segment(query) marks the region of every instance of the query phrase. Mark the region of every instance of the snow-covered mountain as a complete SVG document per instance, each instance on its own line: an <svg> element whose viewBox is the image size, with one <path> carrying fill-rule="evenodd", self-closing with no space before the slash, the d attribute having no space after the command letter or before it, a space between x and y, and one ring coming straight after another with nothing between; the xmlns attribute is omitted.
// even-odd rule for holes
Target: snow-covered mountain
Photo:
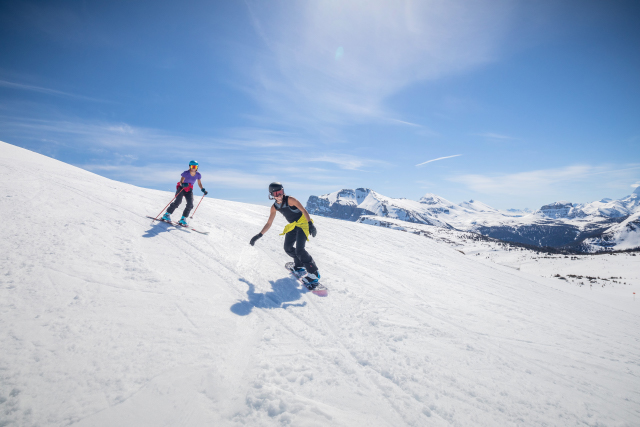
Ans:
<svg viewBox="0 0 640 427"><path fill-rule="evenodd" d="M387 197L368 189L344 190L321 196L310 196L307 208L312 214L355 221L364 216L375 215L384 218L399 219L411 222L439 226L445 225L459 230L475 232L502 240L540 246L564 247L568 246L578 250L607 250L627 247L618 239L598 239L598 237L640 210L640 186L631 196L618 200L604 199L596 202L579 204L563 201L548 204L533 212L526 210L514 210L502 211L491 207L481 202L472 200L456 204L434 194L426 194L417 202L405 199L395 199ZM580 245L586 238L593 242L608 241L607 245L600 246L596 243ZM633 241L632 234L625 236ZM398 206L403 206L399 215Z"/></svg>
<svg viewBox="0 0 640 427"><path fill-rule="evenodd" d="M355 190L346 189L318 197L312 196L308 199L306 207L308 211L314 214L334 218L355 221L362 215L374 215L398 219L409 222L425 224L448 228L451 226L437 219L434 215L434 211L423 206L422 201L418 202L406 199L393 199L379 194L372 190L364 188L359 188Z"/></svg>
<svg viewBox="0 0 640 427"><path fill-rule="evenodd" d="M543 206L536 212L543 216L554 219L565 218L573 218L577 216L572 203L565 201L559 201Z"/></svg>
<svg viewBox="0 0 640 427"><path fill-rule="evenodd" d="M472 200L458 205L434 194L429 193L425 195L418 201L406 199L397 199L384 196L372 190L364 188L359 188L355 190L345 189L321 196L310 196L307 203L306 208L310 213L327 217L357 221L362 215L373 215L448 228L448 227L480 220L486 221L491 220L495 221L501 218L508 218L518 216L514 214L500 211L480 202Z"/></svg>
<svg viewBox="0 0 640 427"><path fill-rule="evenodd" d="M531 209L527 208L521 209L514 208L510 208L506 210L508 212L515 215L524 215L529 214L533 212Z"/></svg>
<svg viewBox="0 0 640 427"><path fill-rule="evenodd" d="M577 250L595 252L605 250L622 250L640 247L636 242L635 231L627 233L617 233L615 238L610 237L618 230L618 225L640 211L640 186L631 195L619 200L606 199L588 203L578 204L562 201L546 205L529 215L524 215L520 218L500 221L496 223L485 222L466 229L479 232L485 235L509 241L532 244L540 246L567 247Z"/></svg>
<svg viewBox="0 0 640 427"><path fill-rule="evenodd" d="M640 211L628 217L622 222L611 227L596 237L588 238L582 243L587 250L596 251L602 248L613 248L619 250L631 249L636 248L640 248Z"/></svg>
<svg viewBox="0 0 640 427"><path fill-rule="evenodd" d="M478 201L471 200L468 202L464 201L459 204L463 208L477 212L483 212L500 213L500 211L483 203ZM510 210L507 212L511 212L514 210Z"/></svg>
<svg viewBox="0 0 640 427"><path fill-rule="evenodd" d="M614 200L606 198L598 201L580 204L574 204L566 201L558 202L543 206L538 212L543 215L550 218L567 218L571 219L576 218L599 217L606 218L625 218L637 212L640 212L640 187L637 187L631 195L619 200Z"/></svg>
<svg viewBox="0 0 640 427"><path fill-rule="evenodd" d="M247 243L267 220L269 208L205 197L191 225L211 232L208 236L150 221L145 215L156 215L174 194L113 181L23 149L0 142L0 213L5 220L0 229L0 420L3 427L30 426L301 426L601 425L639 425L640 316L627 290L640 285L640 278L617 296L600 287L589 290L494 263L484 256L466 255L435 239L352 222L315 217L318 234L308 245L330 290L326 299L307 293L282 267L287 260L278 231L286 222L278 216L271 231L252 247ZM201 165L204 184L207 180L207 165Z"/></svg>

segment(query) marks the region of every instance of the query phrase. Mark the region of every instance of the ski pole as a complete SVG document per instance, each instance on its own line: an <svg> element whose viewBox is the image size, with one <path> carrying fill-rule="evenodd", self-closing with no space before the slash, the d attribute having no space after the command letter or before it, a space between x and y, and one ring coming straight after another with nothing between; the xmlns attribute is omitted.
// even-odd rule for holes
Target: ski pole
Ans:
<svg viewBox="0 0 640 427"><path fill-rule="evenodd" d="M157 221L157 219L166 209L184 189L183 187L174 197L165 207L155 218Z"/></svg>
<svg viewBox="0 0 640 427"><path fill-rule="evenodd" d="M191 219L192 219L200 204L204 198L206 194L203 194L203 195L196 208L190 218Z"/></svg>

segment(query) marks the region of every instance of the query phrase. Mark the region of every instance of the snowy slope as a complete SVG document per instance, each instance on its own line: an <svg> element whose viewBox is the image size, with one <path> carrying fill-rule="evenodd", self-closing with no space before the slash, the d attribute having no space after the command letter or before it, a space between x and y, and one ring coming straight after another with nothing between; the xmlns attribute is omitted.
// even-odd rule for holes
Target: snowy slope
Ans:
<svg viewBox="0 0 640 427"><path fill-rule="evenodd" d="M561 290L574 293L583 298L588 298L616 309L637 313L638 307L634 295L640 295L640 253L631 252L625 253L612 253L597 255L577 255L553 254L503 242L474 233L419 224L413 224L398 220L371 216L362 216L357 221L361 223L408 232L448 245L466 255L476 257L481 262L488 261L539 276L555 279L557 287ZM630 220L628 223L638 231L638 224ZM631 242L627 235L621 241Z"/></svg>
<svg viewBox="0 0 640 427"><path fill-rule="evenodd" d="M607 248L621 250L640 248L640 212L630 216L620 223L613 226L601 235L595 238L585 240L583 244L593 246L594 250L602 248Z"/></svg>
<svg viewBox="0 0 640 427"><path fill-rule="evenodd" d="M293 425L297 426L504 425L640 425L640 313L625 311L560 290L553 281L464 255L446 245L413 234L328 218L315 218L319 234L309 245L331 294L323 299L306 292L284 271L280 217L272 230L252 248L247 242L265 222L269 208L206 198L192 224L212 232L207 236L150 222L144 215L158 213L173 195L169 192L153 191L115 182L8 144L0 143L0 212L6 220L0 227L0 426L175 426ZM202 165L203 183L207 184L207 168Z"/></svg>

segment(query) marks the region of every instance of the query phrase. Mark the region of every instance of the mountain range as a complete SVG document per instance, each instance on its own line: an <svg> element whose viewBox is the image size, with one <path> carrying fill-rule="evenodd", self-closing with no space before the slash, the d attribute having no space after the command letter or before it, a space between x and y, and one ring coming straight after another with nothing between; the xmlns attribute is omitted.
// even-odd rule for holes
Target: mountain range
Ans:
<svg viewBox="0 0 640 427"><path fill-rule="evenodd" d="M597 252L605 250L622 250L640 247L640 186L630 195L619 200L605 199L588 203L575 203L560 201L548 204L535 211L515 209L499 210L474 199L456 204L432 193L427 193L417 201L403 198L398 199L387 197L367 188L343 189L326 195L309 197L306 207L311 214L359 222L375 223L371 217L388 218L475 233L509 242L515 242L544 247L565 248L579 252Z"/></svg>

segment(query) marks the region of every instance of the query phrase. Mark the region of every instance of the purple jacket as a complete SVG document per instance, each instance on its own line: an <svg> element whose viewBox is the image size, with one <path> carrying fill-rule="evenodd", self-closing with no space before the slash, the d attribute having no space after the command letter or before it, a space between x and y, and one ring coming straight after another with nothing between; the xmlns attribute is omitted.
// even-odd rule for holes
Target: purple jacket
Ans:
<svg viewBox="0 0 640 427"><path fill-rule="evenodd" d="M189 184L194 185L196 181L201 179L201 174L198 172L196 172L195 176L191 176L191 174L189 170L185 171L180 175L184 178L184 182Z"/></svg>

